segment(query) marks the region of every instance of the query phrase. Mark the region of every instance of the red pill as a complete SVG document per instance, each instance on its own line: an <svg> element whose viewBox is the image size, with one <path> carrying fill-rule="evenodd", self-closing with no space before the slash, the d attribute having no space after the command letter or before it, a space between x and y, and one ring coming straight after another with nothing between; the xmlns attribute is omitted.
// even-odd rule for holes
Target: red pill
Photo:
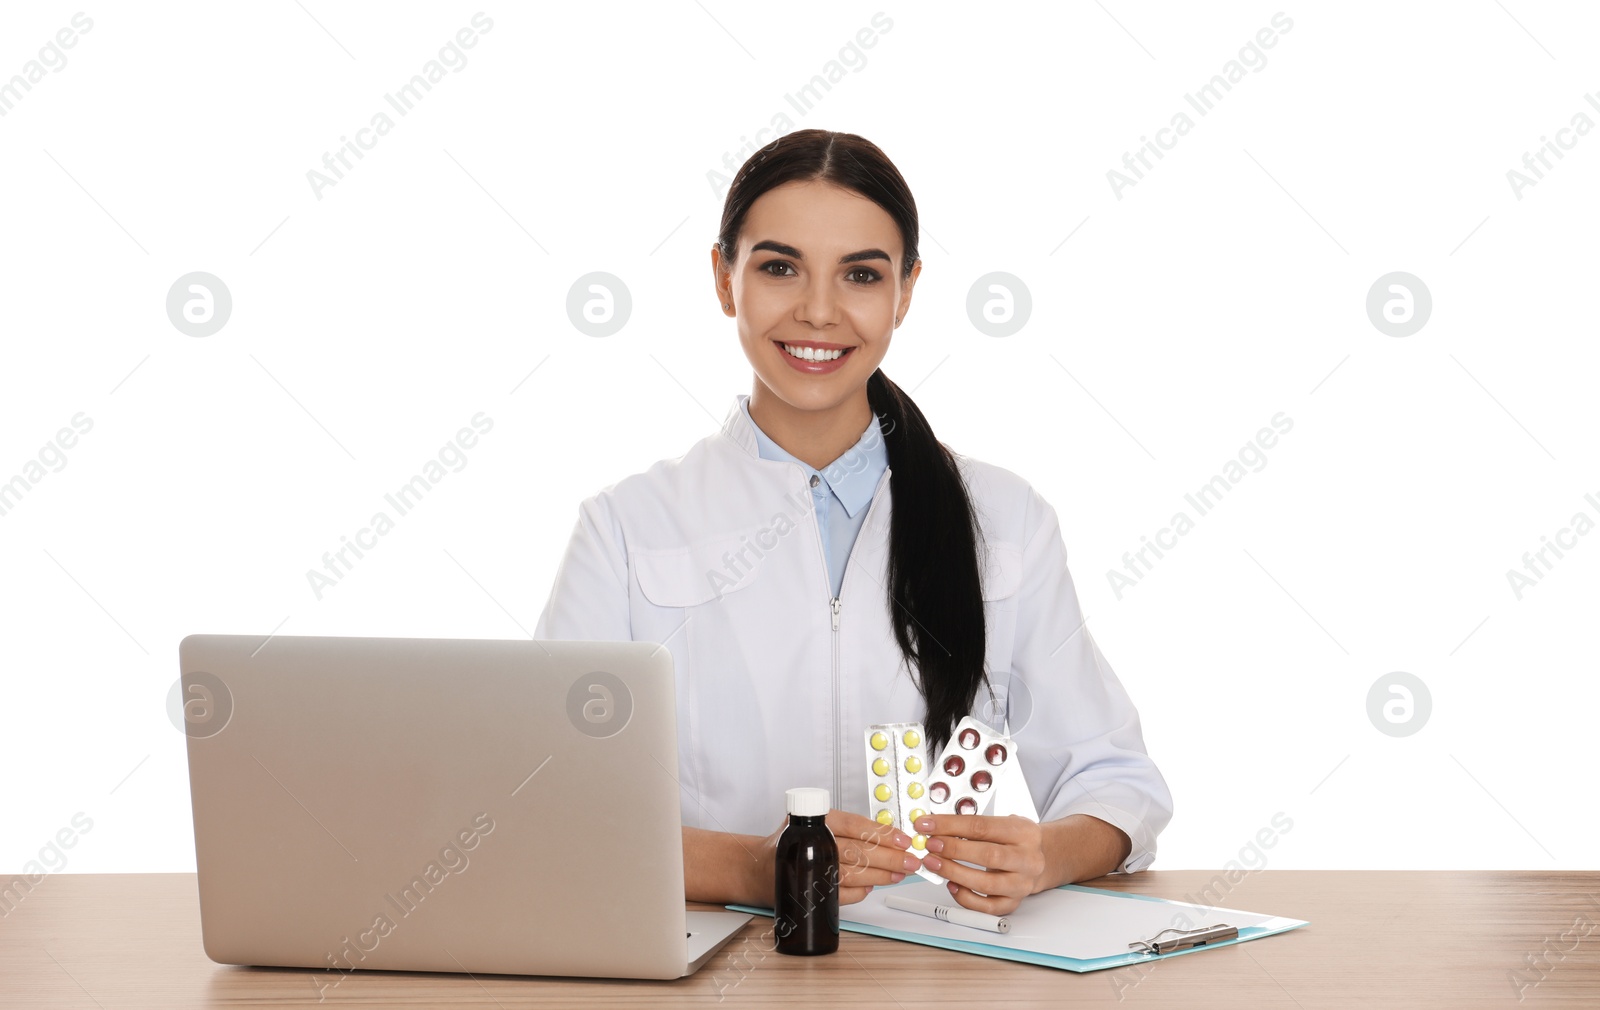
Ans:
<svg viewBox="0 0 1600 1010"><path fill-rule="evenodd" d="M999 744L992 744L986 751L986 755L988 762L992 765L999 765L1005 762L1007 758L1007 753L1005 747Z"/></svg>
<svg viewBox="0 0 1600 1010"><path fill-rule="evenodd" d="M957 755L951 755L944 763L943 768L946 774L952 776L960 776L964 770L965 764L963 759Z"/></svg>
<svg viewBox="0 0 1600 1010"><path fill-rule="evenodd" d="M935 803L943 803L949 798L950 790L948 784L941 782L935 782L929 787L928 792L929 799Z"/></svg>
<svg viewBox="0 0 1600 1010"><path fill-rule="evenodd" d="M956 813L964 815L971 815L976 813L977 807L976 801L970 797L964 797L956 804Z"/></svg>
<svg viewBox="0 0 1600 1010"><path fill-rule="evenodd" d="M981 770L974 773L970 780L973 789L978 792L983 792L988 790L992 784L992 778L989 772Z"/></svg>
<svg viewBox="0 0 1600 1010"><path fill-rule="evenodd" d="M976 747L979 741L980 737L979 733L974 729L968 728L959 735L959 741L961 746L965 749L972 749Z"/></svg>

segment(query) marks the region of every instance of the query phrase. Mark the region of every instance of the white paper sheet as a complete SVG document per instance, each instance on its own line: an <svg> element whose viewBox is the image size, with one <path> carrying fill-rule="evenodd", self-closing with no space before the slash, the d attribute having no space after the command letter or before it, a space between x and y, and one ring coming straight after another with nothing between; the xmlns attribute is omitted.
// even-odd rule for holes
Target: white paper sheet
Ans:
<svg viewBox="0 0 1600 1010"><path fill-rule="evenodd" d="M1028 896L1017 910L1007 916L1011 930L1005 934L943 922L926 916L887 907L883 899L890 894L940 904L955 904L944 886L918 880L891 887L876 887L863 901L842 907L841 919L885 928L1080 959L1091 959L1128 954L1130 942L1149 938L1168 927L1190 928L1223 923L1240 928L1254 926L1281 928L1300 921L1230 909L1069 889L1055 889Z"/></svg>

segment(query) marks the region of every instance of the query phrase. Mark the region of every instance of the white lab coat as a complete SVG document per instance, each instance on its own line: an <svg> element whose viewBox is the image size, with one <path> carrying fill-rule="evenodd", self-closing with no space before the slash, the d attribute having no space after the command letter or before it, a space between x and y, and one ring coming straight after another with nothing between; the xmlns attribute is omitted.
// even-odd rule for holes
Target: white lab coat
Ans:
<svg viewBox="0 0 1600 1010"><path fill-rule="evenodd" d="M783 823L785 790L797 786L826 786L834 807L868 815L868 772L863 736L868 724L924 719L924 705L894 639L885 590L891 510L890 471L883 474L847 563L836 606L804 469L798 463L764 459L736 399L721 428L676 459L659 462L586 498L534 635L538 639L633 640L666 643L674 661L684 825L765 836ZM981 688L972 715L997 726L1005 712L1041 822L1085 812L1121 828L1133 842L1121 872L1142 870L1154 860L1157 836L1172 817L1171 791L1145 750L1137 711L1083 624L1055 511L1025 480L1010 471L968 457L958 457L988 545L981 573L992 697Z"/></svg>

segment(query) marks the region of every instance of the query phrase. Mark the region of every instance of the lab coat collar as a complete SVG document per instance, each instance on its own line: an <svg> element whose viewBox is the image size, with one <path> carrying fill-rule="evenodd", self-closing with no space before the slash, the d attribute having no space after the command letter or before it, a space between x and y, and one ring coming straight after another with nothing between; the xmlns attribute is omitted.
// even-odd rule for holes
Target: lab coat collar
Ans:
<svg viewBox="0 0 1600 1010"><path fill-rule="evenodd" d="M759 458L759 446L753 426L747 420L743 412L742 404L749 394L737 394L734 399L722 425L722 433L747 455L753 458Z"/></svg>
<svg viewBox="0 0 1600 1010"><path fill-rule="evenodd" d="M798 459L758 429L748 412L749 394L738 394L722 428L744 452L759 458L793 463L803 468L807 475L815 474L826 484L852 518L869 505L888 465L888 455L876 414L856 443L823 469L818 470Z"/></svg>

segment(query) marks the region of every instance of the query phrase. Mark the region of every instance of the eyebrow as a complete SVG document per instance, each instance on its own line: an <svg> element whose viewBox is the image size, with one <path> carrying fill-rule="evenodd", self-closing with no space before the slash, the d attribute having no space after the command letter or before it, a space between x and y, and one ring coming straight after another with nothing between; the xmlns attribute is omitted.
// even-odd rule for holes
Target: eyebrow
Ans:
<svg viewBox="0 0 1600 1010"><path fill-rule="evenodd" d="M751 252L770 251L804 261L804 256L798 249L786 244L770 240L763 240L753 246ZM844 264L880 259L888 263L893 263L888 254L879 249L874 248L860 251L841 256L838 262Z"/></svg>

